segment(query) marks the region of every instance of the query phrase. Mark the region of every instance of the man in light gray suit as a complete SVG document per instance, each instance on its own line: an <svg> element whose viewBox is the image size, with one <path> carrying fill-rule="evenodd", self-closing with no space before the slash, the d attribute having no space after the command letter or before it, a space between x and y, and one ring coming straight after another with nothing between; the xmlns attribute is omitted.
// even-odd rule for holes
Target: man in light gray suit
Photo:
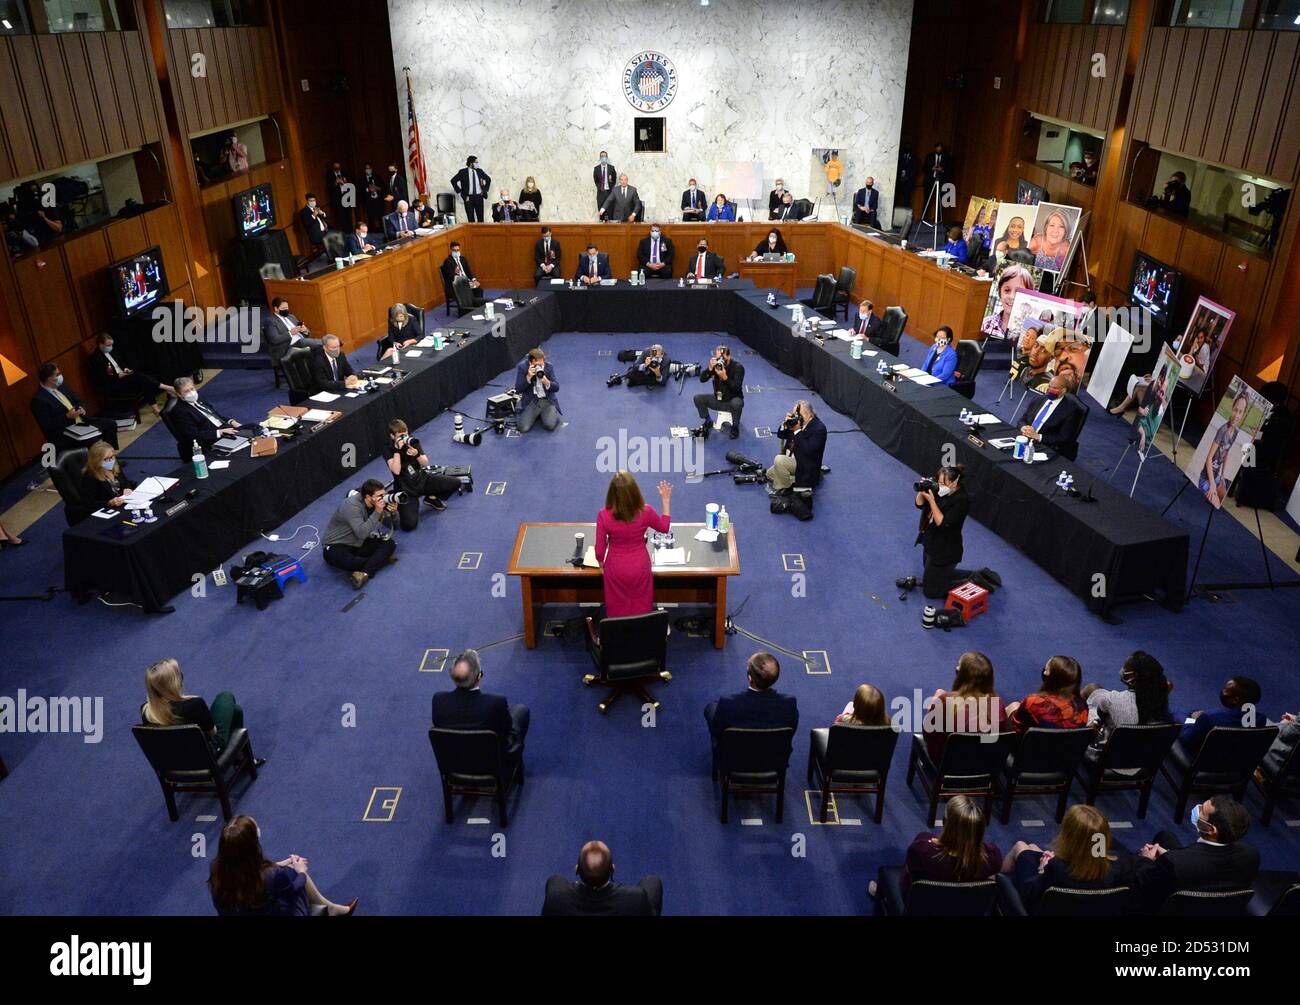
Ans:
<svg viewBox="0 0 1300 1005"><path fill-rule="evenodd" d="M599 211L600 218L608 222L636 222L640 203L637 189L628 184L628 176L624 173L619 175L619 184L609 192Z"/></svg>

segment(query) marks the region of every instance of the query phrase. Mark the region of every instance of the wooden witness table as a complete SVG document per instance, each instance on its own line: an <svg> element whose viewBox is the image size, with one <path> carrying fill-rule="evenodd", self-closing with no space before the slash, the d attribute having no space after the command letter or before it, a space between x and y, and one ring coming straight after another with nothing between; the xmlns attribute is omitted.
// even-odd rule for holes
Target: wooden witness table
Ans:
<svg viewBox="0 0 1300 1005"><path fill-rule="evenodd" d="M537 641L535 605L604 603L602 570L572 565L568 560L575 554L574 534L585 533L584 548L595 545L595 523L552 523L520 523L507 574L520 577L526 647L535 648ZM714 606L714 647L724 648L728 577L740 574L735 528L712 545L694 540L695 534L704 524L672 522L677 546L687 551L690 561L685 565L653 567L654 597L657 602Z"/></svg>
<svg viewBox="0 0 1300 1005"><path fill-rule="evenodd" d="M780 290L792 298L796 298L796 263L792 261L774 262L748 261L742 260L738 266L739 275L754 282L757 287Z"/></svg>

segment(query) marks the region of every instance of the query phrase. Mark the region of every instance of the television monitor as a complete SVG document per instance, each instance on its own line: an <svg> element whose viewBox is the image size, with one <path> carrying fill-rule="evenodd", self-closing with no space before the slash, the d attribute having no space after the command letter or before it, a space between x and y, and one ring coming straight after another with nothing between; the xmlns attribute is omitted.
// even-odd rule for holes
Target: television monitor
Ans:
<svg viewBox="0 0 1300 1005"><path fill-rule="evenodd" d="M1177 308L1182 282L1181 272L1141 252L1135 252L1129 286L1130 299L1136 305L1146 309L1157 326L1167 326Z"/></svg>
<svg viewBox="0 0 1300 1005"><path fill-rule="evenodd" d="M275 218L271 184L263 184L236 194L232 199L237 229L240 237L248 237L262 232L274 226Z"/></svg>
<svg viewBox="0 0 1300 1005"><path fill-rule="evenodd" d="M125 318L130 317L154 305L170 291L166 276L160 247L155 246L135 255L112 264L109 268L109 275L113 300L118 316Z"/></svg>
<svg viewBox="0 0 1300 1005"><path fill-rule="evenodd" d="M1016 202L1021 205L1036 205L1049 199L1049 194L1047 190L1022 178L1017 178Z"/></svg>

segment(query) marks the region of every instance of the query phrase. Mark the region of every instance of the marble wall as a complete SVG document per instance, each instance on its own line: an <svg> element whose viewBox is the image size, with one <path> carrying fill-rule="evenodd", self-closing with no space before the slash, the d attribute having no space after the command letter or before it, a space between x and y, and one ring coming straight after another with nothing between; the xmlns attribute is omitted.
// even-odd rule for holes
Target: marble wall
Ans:
<svg viewBox="0 0 1300 1005"><path fill-rule="evenodd" d="M389 17L403 136L406 124L404 67L410 66L431 191L450 191L449 179L473 152L497 189L505 184L516 197L526 176L533 175L544 196L544 219L587 220L596 218L592 171L601 148L638 189L649 215L666 221L679 214L680 194L693 174L710 196L725 164L761 162L764 194L778 176L802 198L825 195L825 183L813 192L813 148L837 148L848 172L839 204L845 214L863 176L872 173L881 192L881 219L888 222L899 143L912 9L912 0L714 0L704 7L696 0L389 0ZM622 73L629 58L645 49L659 50L674 62L679 78L677 96L661 114L666 120L666 153L633 152L633 119L640 114L623 94ZM829 220L838 214L828 198L818 215Z"/></svg>

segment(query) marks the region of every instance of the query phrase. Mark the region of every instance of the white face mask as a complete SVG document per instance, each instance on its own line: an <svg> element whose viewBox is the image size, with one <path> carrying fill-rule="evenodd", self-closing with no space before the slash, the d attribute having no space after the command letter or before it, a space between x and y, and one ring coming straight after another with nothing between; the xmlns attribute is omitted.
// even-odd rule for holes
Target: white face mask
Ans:
<svg viewBox="0 0 1300 1005"><path fill-rule="evenodd" d="M651 236L656 239L660 238L660 233L657 229L651 232Z"/></svg>
<svg viewBox="0 0 1300 1005"><path fill-rule="evenodd" d="M111 354L114 348L112 344L108 344L103 346L103 352Z"/></svg>
<svg viewBox="0 0 1300 1005"><path fill-rule="evenodd" d="M312 200L307 203L308 207L314 209L317 205L316 201Z"/></svg>
<svg viewBox="0 0 1300 1005"><path fill-rule="evenodd" d="M452 254L453 259L459 260L460 256L459 250L454 250Z"/></svg>
<svg viewBox="0 0 1300 1005"><path fill-rule="evenodd" d="M941 497L947 497L952 491L952 487L947 485L940 485L938 488L938 495Z"/></svg>
<svg viewBox="0 0 1300 1005"><path fill-rule="evenodd" d="M183 400L190 402L194 402L198 400L198 394L196 390L191 390L182 395Z"/></svg>

